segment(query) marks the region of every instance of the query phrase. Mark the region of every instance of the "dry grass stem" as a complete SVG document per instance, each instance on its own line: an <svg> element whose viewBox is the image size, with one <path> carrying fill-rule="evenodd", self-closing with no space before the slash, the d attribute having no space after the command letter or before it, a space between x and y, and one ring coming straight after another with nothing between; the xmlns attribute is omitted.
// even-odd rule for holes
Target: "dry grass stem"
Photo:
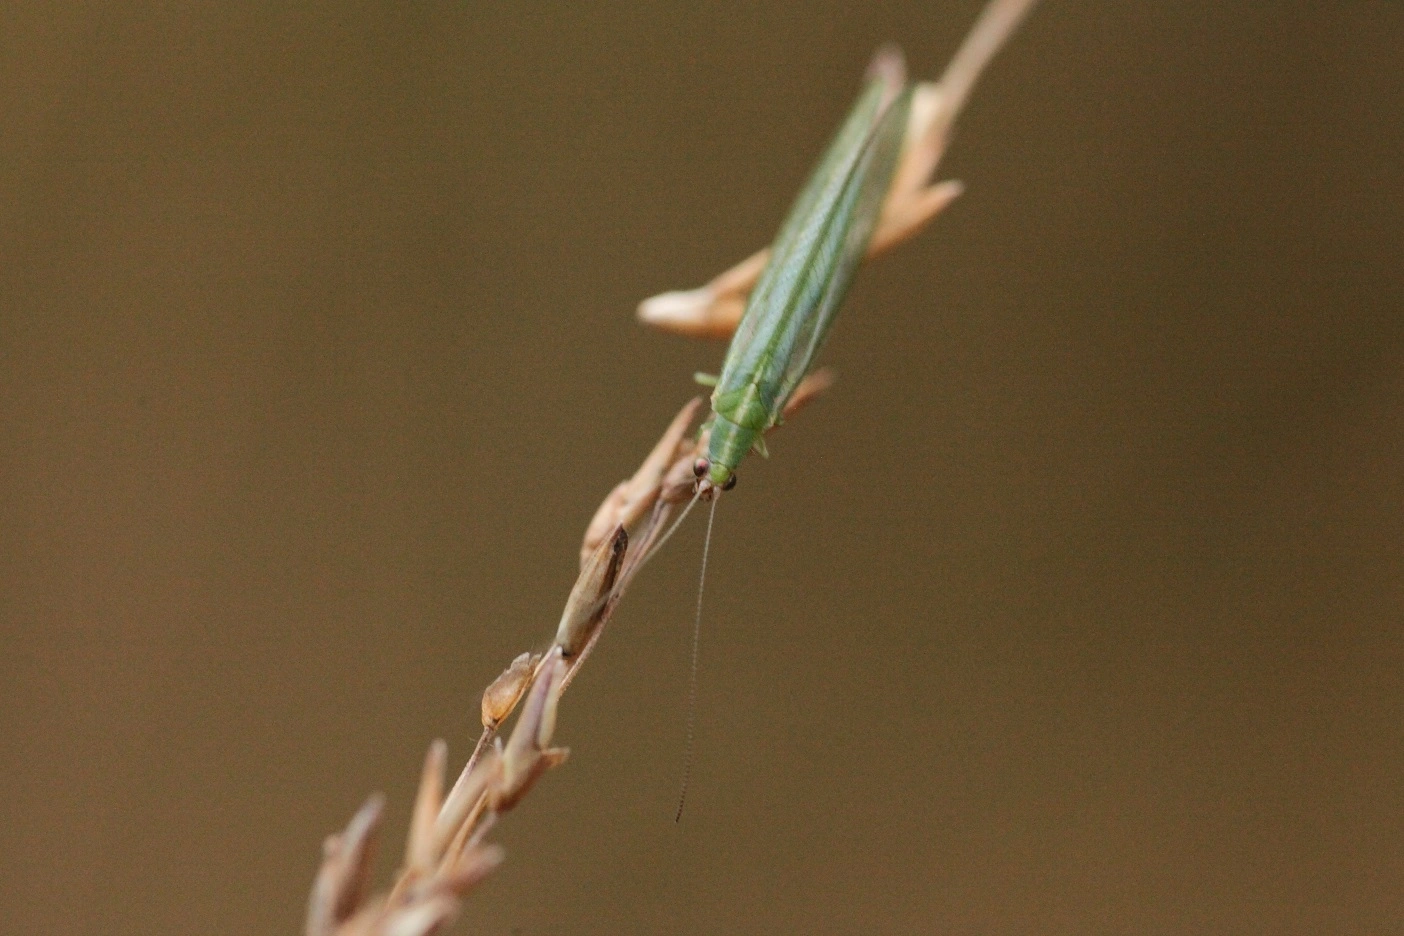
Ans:
<svg viewBox="0 0 1404 936"><path fill-rule="evenodd" d="M414 936L438 932L456 917L461 897L500 863L501 850L483 844L483 837L500 816L516 806L546 772L566 761L567 750L551 746L560 697L590 653L635 575L657 550L678 508L693 500L693 462L706 450L706 432L688 435L701 407L701 399L692 399L678 414L635 474L612 491L596 516L607 515L615 524L612 533L592 543L596 521L587 532L582 569L566 603L551 650L544 654L522 653L485 689L481 705L482 733L473 754L446 796L443 791L448 746L440 739L433 742L426 753L402 867L388 895L367 899L367 884L383 803L378 795L367 802L340 835L330 836L308 908L307 936L348 936L352 934ZM791 414L832 384L832 374L821 370L809 376L795 393L785 414ZM494 742L498 730L520 705L521 710L506 743ZM625 521L639 528L632 543Z"/></svg>
<svg viewBox="0 0 1404 936"><path fill-rule="evenodd" d="M565 761L569 752L552 744L561 696L591 653L631 583L695 501L694 463L707 450L707 430L690 433L705 405L699 396L685 403L634 474L611 490L587 527L580 551L580 573L564 607L554 640L546 653L520 653L484 691L481 706L482 735L451 789L444 795L448 750L444 740L433 741L426 754L401 867L388 894L369 895L369 881L384 804L378 793L367 800L341 833L328 837L309 901L306 936L424 936L442 931L458 914L463 897L502 862L502 851L484 840L501 816L517 806L544 775ZM992 0L939 83L918 87L901 162L868 255L881 252L916 232L959 193L958 183L929 183L944 150L951 126L976 77L1034 0ZM655 297L640 306L643 320L687 334L721 338L730 333L767 258L762 250L698 290ZM821 369L805 377L782 414L788 418L834 383L832 373ZM521 708L505 743L497 735L516 709Z"/></svg>

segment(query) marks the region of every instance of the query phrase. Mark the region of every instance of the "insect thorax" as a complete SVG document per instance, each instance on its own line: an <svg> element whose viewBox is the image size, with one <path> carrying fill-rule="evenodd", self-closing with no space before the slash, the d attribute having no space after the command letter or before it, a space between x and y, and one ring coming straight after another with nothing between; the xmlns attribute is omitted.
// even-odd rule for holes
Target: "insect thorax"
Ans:
<svg viewBox="0 0 1404 936"><path fill-rule="evenodd" d="M712 467L713 482L723 483L749 451L760 434L760 430L740 425L720 414L715 414L711 428L707 457ZM717 472L719 468L724 469L724 473Z"/></svg>

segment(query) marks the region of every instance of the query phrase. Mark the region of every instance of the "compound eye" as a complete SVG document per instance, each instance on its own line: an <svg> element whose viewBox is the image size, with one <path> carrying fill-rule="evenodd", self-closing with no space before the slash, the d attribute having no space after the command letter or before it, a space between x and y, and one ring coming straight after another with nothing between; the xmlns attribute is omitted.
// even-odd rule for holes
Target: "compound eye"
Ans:
<svg viewBox="0 0 1404 936"><path fill-rule="evenodd" d="M737 480L737 475L733 473L721 487L721 491L730 491L736 486Z"/></svg>
<svg viewBox="0 0 1404 936"><path fill-rule="evenodd" d="M696 478L701 479L710 471L710 462L705 458L698 458L695 462L693 468L693 472Z"/></svg>

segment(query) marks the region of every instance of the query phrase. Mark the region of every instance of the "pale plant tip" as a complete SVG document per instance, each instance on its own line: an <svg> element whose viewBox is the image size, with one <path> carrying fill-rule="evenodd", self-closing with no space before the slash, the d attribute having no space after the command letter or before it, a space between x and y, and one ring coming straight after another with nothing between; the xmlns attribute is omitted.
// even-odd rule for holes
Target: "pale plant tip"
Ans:
<svg viewBox="0 0 1404 936"><path fill-rule="evenodd" d="M361 907L367 891L384 805L384 795L377 793L369 797L353 816L342 833L328 837L323 847L324 856L310 895L305 930L306 936L330 936Z"/></svg>
<svg viewBox="0 0 1404 936"><path fill-rule="evenodd" d="M710 287L704 286L696 289L671 291L656 295L641 302L638 308L638 318L645 323L669 331L680 330L684 333L705 319L708 310L716 296Z"/></svg>
<svg viewBox="0 0 1404 936"><path fill-rule="evenodd" d="M747 297L764 270L770 255L769 248L763 248L717 276L705 286L698 289L665 293L644 301L639 307L639 318L648 324L689 337L724 339L732 335L744 312Z"/></svg>
<svg viewBox="0 0 1404 936"><path fill-rule="evenodd" d="M444 777L447 755L447 743L442 739L436 739L430 746L426 755L419 788L411 815L410 831L406 848L406 867L417 872L426 872L436 861L438 857L433 848L433 834L434 824L442 806Z"/></svg>
<svg viewBox="0 0 1404 936"><path fill-rule="evenodd" d="M382 817L386 799L383 793L377 792L370 795L354 815L347 828L345 836L348 842L362 840L369 836L377 828Z"/></svg>
<svg viewBox="0 0 1404 936"><path fill-rule="evenodd" d="M664 293L645 300L639 305L638 316L642 322L658 329L691 338L724 339L732 334L744 310L744 297L718 291L711 284L697 289ZM748 292L753 282L745 287Z"/></svg>

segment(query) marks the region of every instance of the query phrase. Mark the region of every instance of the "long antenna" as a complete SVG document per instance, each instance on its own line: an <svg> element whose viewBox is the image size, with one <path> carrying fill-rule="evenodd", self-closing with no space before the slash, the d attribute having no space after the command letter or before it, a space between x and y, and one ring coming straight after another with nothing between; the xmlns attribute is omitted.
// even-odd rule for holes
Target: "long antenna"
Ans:
<svg viewBox="0 0 1404 936"><path fill-rule="evenodd" d="M687 517L700 498L700 488L694 494L681 513L658 539L647 545L647 551L643 554L630 574L630 580L655 555L657 554Z"/></svg>
<svg viewBox="0 0 1404 936"><path fill-rule="evenodd" d="M688 790L693 759L696 717L702 605L709 549L716 507L719 497L714 497L710 508L702 558L695 614L691 654L683 776L681 782L678 804L675 816L675 823L680 822Z"/></svg>

